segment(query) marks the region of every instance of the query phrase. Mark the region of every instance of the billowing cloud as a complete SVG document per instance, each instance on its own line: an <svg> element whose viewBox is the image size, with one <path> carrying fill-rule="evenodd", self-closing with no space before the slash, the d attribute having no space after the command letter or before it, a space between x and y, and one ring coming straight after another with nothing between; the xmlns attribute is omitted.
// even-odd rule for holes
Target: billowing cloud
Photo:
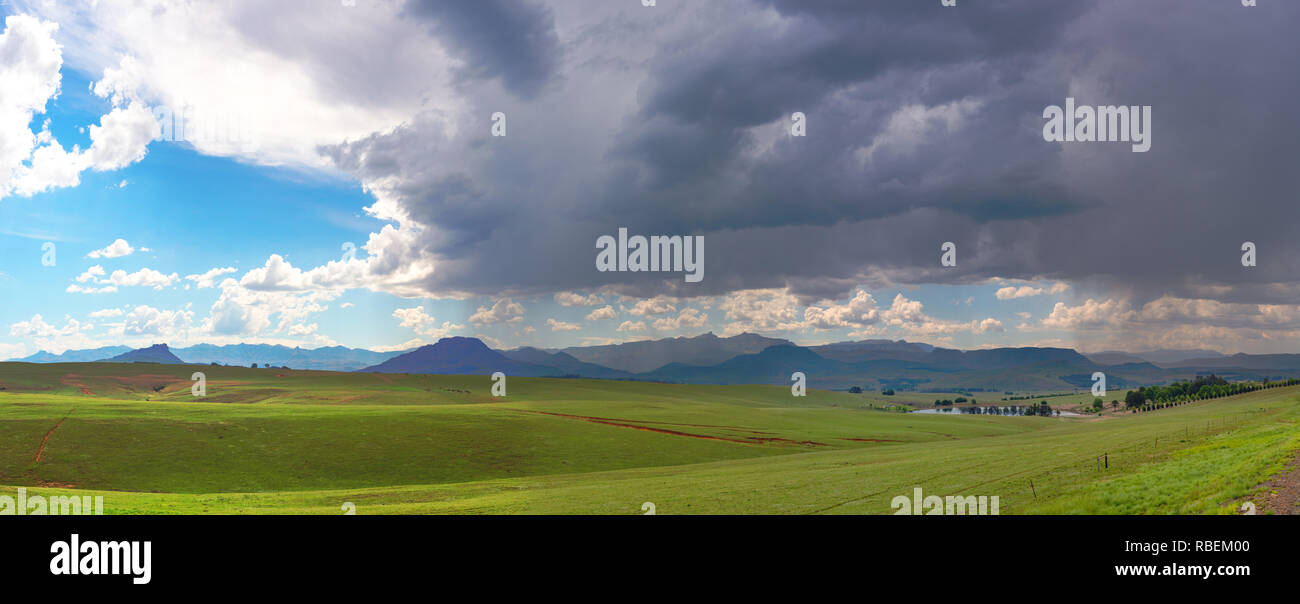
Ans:
<svg viewBox="0 0 1300 604"><path fill-rule="evenodd" d="M86 255L89 258L116 258L129 255L137 251L126 240L119 238L104 248L93 251Z"/></svg>
<svg viewBox="0 0 1300 604"><path fill-rule="evenodd" d="M156 290L174 284L180 279L177 273L165 274L153 269L144 268L132 273L119 269L109 275L107 281L115 286L126 287L151 287Z"/></svg>
<svg viewBox="0 0 1300 604"><path fill-rule="evenodd" d="M393 317L398 319L401 327L410 328L427 341L436 340L449 335L453 332L464 328L464 326L445 321L439 326L436 322L434 317L428 314L422 306L412 307L413 308L398 309L393 312Z"/></svg>
<svg viewBox="0 0 1300 604"><path fill-rule="evenodd" d="M628 310L630 314L638 316L650 317L668 314L676 311L676 307L672 299L663 297L656 297L636 301Z"/></svg>
<svg viewBox="0 0 1300 604"><path fill-rule="evenodd" d="M107 171L120 169L144 158L149 143L158 135L159 127L151 112L142 103L115 98L111 111L89 126L90 146L85 150L75 147L66 150L49 130L49 120L45 120L38 133L29 128L34 116L45 113L48 103L57 97L61 85L63 61L62 47L55 39L59 24L24 14L7 16L0 37L0 121L0 199L12 194L30 196L52 189L79 185L81 173L86 170Z"/></svg>
<svg viewBox="0 0 1300 604"><path fill-rule="evenodd" d="M316 146L389 130L420 110L459 111L452 92L456 79L448 49L430 36L432 17L414 20L401 2L363 2L355 6L300 0L267 3L256 0L234 0L218 3L171 3L106 0L90 3L57 3L40 0L10 0L11 9L57 23L64 56L71 67L103 76L92 90L122 108L120 115L106 120L93 157L107 166L132 158L130 126L147 115L158 137L181 142L208 154L246 157L269 164L321 165ZM218 125L232 127L214 136Z"/></svg>
<svg viewBox="0 0 1300 604"><path fill-rule="evenodd" d="M10 5L40 18L10 17L0 48L24 60L6 65L0 96L0 196L73 185L85 169L110 169L138 160L146 140L144 110L192 106L265 124L252 148L197 140L197 151L269 164L306 165L350 175L374 198L364 211L386 223L370 234L365 258L297 268L277 254L238 280L225 280L211 318L213 329L270 329L271 305L286 299L297 318L352 288L411 298L491 298L467 322L483 327L523 323L522 299L593 308L617 299L628 329L680 325L687 310L711 303L724 331L898 333L934 336L1001 333L1003 320L978 314L952 316L922 305L912 286L1000 284L993 297L1023 305L1052 303L1042 297L1072 293L1031 329L1081 332L1159 324L1244 331L1285 324L1300 286L1300 244L1290 231L1300 212L1290 200L1300 180L1290 161L1300 149L1295 62L1300 5L1282 3L1257 11L1217 2L1191 8L1175 0L1048 2L1009 0L944 13L927 3L754 0L673 3L671 10L614 2L394 2L325 7L305 0L168 5L111 0L82 5L15 0ZM1086 103L1152 105L1155 123L1151 152L1134 155L1125 146L1048 143L1041 138L1042 109L1069 96ZM693 285L674 273L602 272L593 268L595 239L622 227L636 234L697 235L706 240L706 279ZM36 119L58 92L62 61L98 78L92 91L112 106L91 131L90 148L66 150ZM68 291L124 288L105 274L82 276ZM1244 240L1258 244L1259 265L1245 268L1239 260ZM940 266L940 244L957 245L957 265ZM807 137L790 136L791 115L807 116ZM506 115L508 135L491 136L495 112ZM617 318L598 308L587 315L593 321ZM192 280L213 287L219 274ZM881 290L910 292L875 300Z"/></svg>
<svg viewBox="0 0 1300 604"><path fill-rule="evenodd" d="M622 322L616 330L620 332L641 332L646 331L647 327L645 321L629 321L631 320Z"/></svg>
<svg viewBox="0 0 1300 604"><path fill-rule="evenodd" d="M325 311L327 303L338 297L339 292L328 290L300 290L288 288L264 288L250 287L232 278L227 278L218 286L221 292L217 300L212 305L204 328L214 334L249 337L273 333L285 333L294 325L301 323L311 315ZM268 278L265 273L251 281L256 284L264 284ZM284 277L288 271L275 275ZM278 322L273 322L273 318L278 318Z"/></svg>
<svg viewBox="0 0 1300 604"><path fill-rule="evenodd" d="M145 305L140 305L124 315L121 329L123 334L129 337L140 336L153 336L158 338L162 341L184 337L185 332L193 325L194 313L190 311L161 310Z"/></svg>
<svg viewBox="0 0 1300 604"><path fill-rule="evenodd" d="M1069 285L1062 282L1058 282L1046 287L1032 287L1028 285L1018 286L1020 287L1010 286L999 288L995 293L995 297L1000 300L1006 300L1036 296L1048 294L1060 294L1069 290Z"/></svg>
<svg viewBox="0 0 1300 604"><path fill-rule="evenodd" d="M554 300L559 304L563 306L594 306L603 303L603 298L597 294L591 294L585 295L575 292L559 292L554 295Z"/></svg>
<svg viewBox="0 0 1300 604"><path fill-rule="evenodd" d="M567 331L578 331L582 329L581 325L560 321L553 318L548 318L546 323L552 332Z"/></svg>
<svg viewBox="0 0 1300 604"><path fill-rule="evenodd" d="M38 349L49 351L57 354L70 349L88 347L93 340L88 334L95 329L93 324L80 322L70 316L65 316L63 327L46 322L41 314L35 314L29 320L12 323L9 330L10 337L30 339Z"/></svg>
<svg viewBox="0 0 1300 604"><path fill-rule="evenodd" d="M706 313L694 308L685 308L674 317L665 317L654 321L653 326L655 330L662 331L670 331L693 330L701 328L707 323L708 317Z"/></svg>
<svg viewBox="0 0 1300 604"><path fill-rule="evenodd" d="M222 268L214 268L200 274L185 275L184 279L195 283L195 287L202 289L215 287L216 283L216 279L222 275L236 272L236 269L232 267L226 267Z"/></svg>
<svg viewBox="0 0 1300 604"><path fill-rule="evenodd" d="M129 272L119 269L105 276L106 272L99 264L91 267L77 277L76 282L68 286L65 291L69 293L76 293L97 294L117 292L121 287L148 287L158 291L176 283L181 279L177 273L166 274L150 268L143 268L133 272Z"/></svg>
<svg viewBox="0 0 1300 604"><path fill-rule="evenodd" d="M859 289L847 304L838 306L832 305L823 308L814 306L807 308L804 312L805 321L811 326L818 329L832 329L846 327L861 327L879 322L880 318L880 312L874 299L869 293Z"/></svg>
<svg viewBox="0 0 1300 604"><path fill-rule="evenodd" d="M493 325L505 323L513 323L522 321L525 311L524 306L510 299L499 299L489 307L479 307L475 313L470 316L469 321L476 325Z"/></svg>

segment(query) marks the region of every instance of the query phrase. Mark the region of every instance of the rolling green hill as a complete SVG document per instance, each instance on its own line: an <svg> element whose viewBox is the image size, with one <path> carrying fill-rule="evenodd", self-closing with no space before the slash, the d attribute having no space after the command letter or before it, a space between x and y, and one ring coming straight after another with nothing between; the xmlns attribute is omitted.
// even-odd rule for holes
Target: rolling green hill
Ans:
<svg viewBox="0 0 1300 604"><path fill-rule="evenodd" d="M932 495L999 495L1002 513L1214 513L1230 511L1300 446L1300 388L1280 388L1146 413L1083 418L918 415L879 411L880 395L813 390L796 399L785 386L713 386L544 378L508 378L508 397L490 397L490 377L340 373L228 367L93 363L45 365L2 363L0 375L0 495L25 486L35 493L102 494L107 513L338 513L343 502L355 502L358 513L641 513L642 502L653 502L660 513L891 513L890 500L919 486ZM205 373L207 397L191 394L193 372ZM1108 452L1110 468L1099 472L1094 458Z"/></svg>

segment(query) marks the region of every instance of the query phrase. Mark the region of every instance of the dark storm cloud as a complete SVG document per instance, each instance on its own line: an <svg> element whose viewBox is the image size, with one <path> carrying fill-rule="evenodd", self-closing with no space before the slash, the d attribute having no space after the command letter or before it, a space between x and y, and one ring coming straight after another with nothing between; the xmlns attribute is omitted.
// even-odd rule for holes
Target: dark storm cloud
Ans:
<svg viewBox="0 0 1300 604"><path fill-rule="evenodd" d="M1300 122L1296 112L1299 5L1243 8L1237 3L975 1L944 9L937 2L767 1L661 4L655 20L608 16L608 4L558 29L605 42L606 48L566 49L556 86L512 112L509 142L488 140L486 121L465 126L469 134L434 148L442 134L417 121L405 130L337 148L334 154L366 181L395 180L398 201L418 222L434 227L424 245L444 259L429 291L546 291L623 284L636 293L716 294L744 288L789 286L805 297L843 293L859 283L973 282L992 277L1088 280L1137 297L1189 293L1206 284L1233 284L1223 300L1285 302L1300 279L1300 243L1294 238ZM595 272L593 241L623 225L641 234L706 234L705 282L686 286L678 277ZM1087 104L1153 105L1153 146L1149 153L1131 153L1127 144L1061 144L1042 141L1042 110L1068 96ZM532 55L492 48L472 66L482 75L538 72ZM440 19L438 32L463 46L481 38L476 19ZM579 70L595 57L644 47L642 56L617 62L637 69ZM587 35L632 21L646 30L637 40ZM1240 244L1248 239L1260 245L1260 267L1240 267ZM948 240L959 245L958 268L939 268L939 245ZM789 114L808 114L808 137L788 137ZM470 99L485 108L500 99Z"/></svg>
<svg viewBox="0 0 1300 604"><path fill-rule="evenodd" d="M464 75L473 78L500 78L507 89L523 97L532 97L544 85L559 63L561 50L551 11L545 6L529 0L476 0L467 2L438 0L407 0L406 11L411 15L431 21L434 34L450 44L450 50L464 60Z"/></svg>
<svg viewBox="0 0 1300 604"><path fill-rule="evenodd" d="M816 102L843 87L870 80L890 71L922 72L966 64L983 64L985 77L1012 78L1019 65L1010 58L1051 48L1059 42L1062 30L1093 3L1089 2L1049 3L1020 0L984 3L970 11L942 11L927 3L904 1L864 3L859 0L831 1L774 0L757 2L754 10L770 6L790 20L782 28L757 36L743 29L727 31L704 42L690 52L665 47L655 61L644 112L648 115L667 114L686 122L741 127L764 123ZM953 99L965 93L955 88L944 95Z"/></svg>
<svg viewBox="0 0 1300 604"><path fill-rule="evenodd" d="M1042 63L1044 54L1089 3L995 3L970 13L944 13L921 3L775 2L789 23L769 33L736 28L709 36L705 48L662 48L641 91L644 106L639 117L620 136L620 156L640 160L634 173L646 187L640 197L619 188L608 193L617 212L649 207L658 215L666 204L715 205L695 226L709 228L811 222L821 224L893 214L914 206L938 205L977 217L1002 217L1010 210L1029 215L1061 213L1080 203L1034 178L1055 160L1031 148L1037 133L1015 127L1027 112L1040 112L1044 102L1029 89L1014 97L1005 92L1023 85L1023 72ZM978 121L947 137L936 137L904 154L878 153L866 170L854 160L854 150L868 146L903 106L954 106L953 111L981 97L997 100L980 108ZM750 159L743 154L754 141L746 129L784 119L797 110L810 116L808 139L783 139L773 153ZM921 116L931 127L944 127L941 115ZM731 183L717 182L724 172L734 177ZM1067 73L1059 73L1057 85L1063 87Z"/></svg>

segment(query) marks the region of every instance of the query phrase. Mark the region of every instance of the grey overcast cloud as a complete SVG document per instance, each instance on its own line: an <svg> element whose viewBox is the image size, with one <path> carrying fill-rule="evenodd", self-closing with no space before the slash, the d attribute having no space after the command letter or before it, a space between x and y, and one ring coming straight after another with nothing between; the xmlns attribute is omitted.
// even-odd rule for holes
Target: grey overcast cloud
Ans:
<svg viewBox="0 0 1300 604"><path fill-rule="evenodd" d="M1088 328L1132 314L1143 330L1193 324L1203 336L1240 327L1293 330L1299 326L1300 245L1294 235L1300 114L1291 110L1298 91L1293 61L1300 49L1293 27L1300 5L1273 6L1266 20L1231 2L979 2L978 10L938 11L927 2L791 1L664 3L649 15L612 2L570 2L548 7L510 2L437 9L415 2L407 8L475 68L457 70L456 90L473 105L509 109L509 146L489 144L487 120L451 127L435 114L422 114L393 131L325 148L337 166L382 189L381 198L429 230L410 245L439 261L422 288L484 294L604 288L632 296L726 294L778 287L806 302L850 297L856 287L987 283L990 279L1062 281L1095 295L1093 305L1075 299L1058 319L1065 327ZM592 272L590 241L621 226L643 233L706 234L708 277L697 285L654 274ZM1055 144L1042 140L1042 110L1070 98L1095 105L1154 106L1151 151L1133 155L1126 145ZM939 243L954 241L961 257L954 269L939 266ZM510 43L470 33L484 22L504 24ZM1240 246L1247 240L1258 245L1260 263L1243 271ZM786 135L794 111L808 115L807 137Z"/></svg>
<svg viewBox="0 0 1300 604"><path fill-rule="evenodd" d="M784 0L638 1L287 1L58 3L9 1L9 46L51 66L30 77L54 82L46 113L21 104L7 114L14 136L2 203L14 233L40 239L59 228L79 257L110 242L155 250L159 261L127 266L117 278L111 262L84 262L68 274L5 272L50 294L8 311L2 357L116 344L248 342L406 349L450 335L477 336L495 347L561 347L713 333L757 332L808 344L867 338L903 338L966 348L1044 345L1084 349L1209 348L1223 352L1290 352L1300 334L1300 242L1295 238L1298 133L1296 3L1244 8L1239 1L985 0L948 8L937 1ZM703 279L688 281L679 270L599 270L596 242L621 230L632 236L702 236ZM158 183L156 205L132 202L153 221L149 231L56 225L41 200L90 197L89 188ZM256 145L191 140L184 152L149 141L150 123L125 116L192 104L237 115ZM1044 135L1048 107L1149 110L1144 153L1127 142L1057 142ZM265 235L233 224L220 235L237 254L171 244L189 220L161 204L165 197L198 209L246 199ZM227 159L283 186L208 188L186 187L185 169L204 170ZM114 107L122 132L87 140L85 125ZM39 139L44 118L58 151ZM1253 244L1254 266L1242 266L1245 243ZM946 242L956 249L950 267L941 261ZM301 207L296 217L261 210ZM108 182L76 187L78 175ZM360 252L339 261L340 243Z"/></svg>

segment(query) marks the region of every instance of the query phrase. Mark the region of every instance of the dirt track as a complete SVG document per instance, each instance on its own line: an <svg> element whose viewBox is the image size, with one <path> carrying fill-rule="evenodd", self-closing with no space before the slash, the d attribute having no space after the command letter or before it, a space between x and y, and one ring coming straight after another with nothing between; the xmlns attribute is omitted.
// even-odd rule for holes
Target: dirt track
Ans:
<svg viewBox="0 0 1300 604"><path fill-rule="evenodd" d="M48 441L54 432L71 414L76 409L70 409L68 413L53 426L44 436L39 446L34 458L34 462L40 462Z"/></svg>
<svg viewBox="0 0 1300 604"><path fill-rule="evenodd" d="M95 394L87 388L84 384L80 382L80 376L77 374L67 374L60 379L63 385L79 388L82 395L92 396Z"/></svg>
<svg viewBox="0 0 1300 604"><path fill-rule="evenodd" d="M1279 515L1300 515L1300 455L1297 455L1283 472L1264 485L1265 489L1256 502L1259 513L1269 513Z"/></svg>

